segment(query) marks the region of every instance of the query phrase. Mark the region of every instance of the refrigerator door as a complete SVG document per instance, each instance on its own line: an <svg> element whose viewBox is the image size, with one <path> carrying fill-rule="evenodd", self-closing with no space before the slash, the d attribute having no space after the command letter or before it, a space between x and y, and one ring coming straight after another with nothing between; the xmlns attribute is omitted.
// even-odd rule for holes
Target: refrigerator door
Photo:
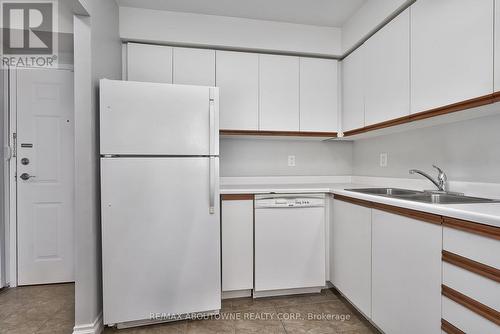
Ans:
<svg viewBox="0 0 500 334"><path fill-rule="evenodd" d="M194 86L110 80L103 79L100 83L100 155L182 155L186 156L219 155L218 144L219 123L218 118L218 89L213 87Z"/></svg>
<svg viewBox="0 0 500 334"><path fill-rule="evenodd" d="M211 196L219 199L218 158L191 157L177 158L105 158L101 159L102 250L103 292L103 315L105 324L111 324L147 320L155 313L175 315L216 310L221 308L220 240L219 201L215 201L213 213L209 210ZM210 189L211 177L214 188ZM214 166L210 170L210 160Z"/></svg>

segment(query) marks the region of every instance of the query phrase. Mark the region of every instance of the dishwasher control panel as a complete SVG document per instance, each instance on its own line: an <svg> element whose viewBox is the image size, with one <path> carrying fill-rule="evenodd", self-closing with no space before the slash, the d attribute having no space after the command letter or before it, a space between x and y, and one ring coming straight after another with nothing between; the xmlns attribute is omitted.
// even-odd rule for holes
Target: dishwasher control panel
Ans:
<svg viewBox="0 0 500 334"><path fill-rule="evenodd" d="M289 208L312 207L321 207L325 206L325 198L324 194L298 195L260 195L256 196L255 203L255 208Z"/></svg>

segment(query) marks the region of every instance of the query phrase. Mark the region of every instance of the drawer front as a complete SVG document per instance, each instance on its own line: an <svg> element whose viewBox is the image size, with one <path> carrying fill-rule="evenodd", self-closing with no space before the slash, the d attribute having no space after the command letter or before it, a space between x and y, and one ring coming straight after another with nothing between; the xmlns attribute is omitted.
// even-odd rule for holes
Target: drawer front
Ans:
<svg viewBox="0 0 500 334"><path fill-rule="evenodd" d="M472 272L449 263L443 262L443 284L495 310L500 310L500 284L494 280L485 277Z"/></svg>
<svg viewBox="0 0 500 334"><path fill-rule="evenodd" d="M499 327L494 323L477 314L457 303L444 296L442 298L442 318L465 333L470 334L498 333Z"/></svg>
<svg viewBox="0 0 500 334"><path fill-rule="evenodd" d="M456 254L481 263L496 268L500 268L500 247L500 241L487 237L451 228L445 227L443 230L443 249Z"/></svg>

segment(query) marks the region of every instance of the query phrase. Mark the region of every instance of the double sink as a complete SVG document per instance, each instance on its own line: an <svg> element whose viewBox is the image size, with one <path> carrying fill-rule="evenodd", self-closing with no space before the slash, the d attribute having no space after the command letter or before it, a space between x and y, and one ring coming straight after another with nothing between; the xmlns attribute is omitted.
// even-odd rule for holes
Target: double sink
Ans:
<svg viewBox="0 0 500 334"><path fill-rule="evenodd" d="M500 202L500 201L492 199L466 196L462 194L458 193L426 191L421 191L393 188L361 188L359 189L346 189L344 190L367 194L393 198L412 201L435 204L457 204L480 203L489 203Z"/></svg>

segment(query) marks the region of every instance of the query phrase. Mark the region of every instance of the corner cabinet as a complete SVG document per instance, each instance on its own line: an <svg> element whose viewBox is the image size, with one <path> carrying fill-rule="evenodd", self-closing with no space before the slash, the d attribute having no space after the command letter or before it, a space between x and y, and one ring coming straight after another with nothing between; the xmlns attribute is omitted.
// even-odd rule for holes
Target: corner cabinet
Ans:
<svg viewBox="0 0 500 334"><path fill-rule="evenodd" d="M342 61L342 131L344 132L364 127L365 124L364 113L365 106L364 101L365 77L364 66L366 55L365 45L362 45Z"/></svg>
<svg viewBox="0 0 500 334"><path fill-rule="evenodd" d="M330 246L331 250L330 259L330 279L337 289L353 303L359 309L367 316L371 317L371 235L372 231L371 214L371 209L366 207L335 199L333 202L332 224L330 228Z"/></svg>
<svg viewBox="0 0 500 334"><path fill-rule="evenodd" d="M295 57L274 55L266 55L260 54L259 59L260 63L259 72L260 120L260 130L269 131L299 131L299 58Z"/></svg>
<svg viewBox="0 0 500 334"><path fill-rule="evenodd" d="M338 61L336 60L313 58L308 58L300 57L300 131L319 132L338 132Z"/></svg>
<svg viewBox="0 0 500 334"><path fill-rule="evenodd" d="M365 44L365 92L364 96L365 102L365 126L366 126L410 115L410 109L410 19L409 8L396 17L368 40Z"/></svg>
<svg viewBox="0 0 500 334"><path fill-rule="evenodd" d="M494 0L418 0L411 7L411 113L417 113L493 93L493 26Z"/></svg>
<svg viewBox="0 0 500 334"><path fill-rule="evenodd" d="M222 259L221 263L222 271L222 290L226 297L230 297L250 295L253 288L253 232L254 210L254 195L239 195L221 195L221 221Z"/></svg>
<svg viewBox="0 0 500 334"><path fill-rule="evenodd" d="M442 229L441 225L414 219L374 209L372 213L372 320L386 333L428 334L441 333L441 267Z"/></svg>
<svg viewBox="0 0 500 334"><path fill-rule="evenodd" d="M249 53L225 51L216 51L216 86L220 88L220 129L227 129L250 130L258 130L259 124L259 55L254 53Z"/></svg>

